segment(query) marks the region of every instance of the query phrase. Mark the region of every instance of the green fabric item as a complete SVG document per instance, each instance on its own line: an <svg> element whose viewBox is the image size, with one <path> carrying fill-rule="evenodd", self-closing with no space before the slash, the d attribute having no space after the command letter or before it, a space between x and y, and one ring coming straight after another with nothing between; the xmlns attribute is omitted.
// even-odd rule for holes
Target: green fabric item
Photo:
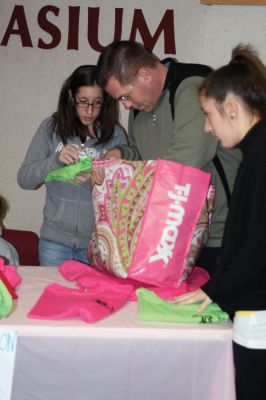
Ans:
<svg viewBox="0 0 266 400"><path fill-rule="evenodd" d="M148 321L161 322L191 323L216 323L228 321L229 315L225 312L215 303L209 304L206 309L202 312L197 311L200 303L188 304L186 305L174 304L168 301L162 299L153 292L144 288L140 288L136 291L138 299L138 315L140 320Z"/></svg>
<svg viewBox="0 0 266 400"><path fill-rule="evenodd" d="M9 315L12 309L13 305L13 301L12 297L10 293L6 287L2 280L0 280L0 317L5 317Z"/></svg>
<svg viewBox="0 0 266 400"><path fill-rule="evenodd" d="M85 156L87 157L83 157L74 164L66 165L48 173L44 180L47 182L54 180L67 181L75 179L76 175L82 172L91 172L92 166L92 157L90 156Z"/></svg>

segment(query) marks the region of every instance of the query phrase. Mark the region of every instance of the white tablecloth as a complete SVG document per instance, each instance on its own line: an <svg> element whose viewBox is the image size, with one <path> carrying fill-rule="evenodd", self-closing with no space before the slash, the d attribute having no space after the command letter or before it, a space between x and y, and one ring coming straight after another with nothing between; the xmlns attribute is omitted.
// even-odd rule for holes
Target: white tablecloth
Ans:
<svg viewBox="0 0 266 400"><path fill-rule="evenodd" d="M63 279L56 268L46 267L19 267L18 271L23 280L18 290L19 299L13 312L8 318L0 320L0 329L15 329L18 334L18 341L13 385L12 400L120 400L235 400L231 329L231 324L207 324L203 325L187 324L146 323L138 320L136 303L129 303L122 309L106 319L93 324L87 324L79 319L55 321L28 319L26 315L36 302L45 287L49 284L55 282L70 286L74 286Z"/></svg>

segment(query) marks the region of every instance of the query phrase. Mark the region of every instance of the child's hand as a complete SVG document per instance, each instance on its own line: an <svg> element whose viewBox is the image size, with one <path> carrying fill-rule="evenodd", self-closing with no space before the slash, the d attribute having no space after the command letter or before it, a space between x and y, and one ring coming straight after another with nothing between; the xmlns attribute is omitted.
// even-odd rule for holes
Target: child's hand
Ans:
<svg viewBox="0 0 266 400"><path fill-rule="evenodd" d="M68 165L70 164L74 164L75 162L79 160L79 150L77 147L67 144L69 145L64 146L60 152L59 155L58 160Z"/></svg>
<svg viewBox="0 0 266 400"><path fill-rule="evenodd" d="M74 182L79 183L84 183L88 182L91 178L91 173L86 172L82 172L82 173L77 174L75 178Z"/></svg>
<svg viewBox="0 0 266 400"><path fill-rule="evenodd" d="M113 160L120 159L122 158L120 150L116 148L112 148L114 149L111 149L107 152L103 158L109 160Z"/></svg>

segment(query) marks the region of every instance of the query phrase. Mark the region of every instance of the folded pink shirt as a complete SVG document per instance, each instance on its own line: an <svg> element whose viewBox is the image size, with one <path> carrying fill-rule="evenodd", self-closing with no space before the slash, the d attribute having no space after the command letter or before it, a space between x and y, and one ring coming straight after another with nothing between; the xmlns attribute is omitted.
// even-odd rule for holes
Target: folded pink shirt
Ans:
<svg viewBox="0 0 266 400"><path fill-rule="evenodd" d="M47 286L39 299L35 305L27 315L29 318L48 319L59 319L79 317L88 323L95 322L106 317L121 308L131 295L133 287L129 285L115 285L106 287L106 291L102 289L100 292L83 289L72 289L55 283Z"/></svg>

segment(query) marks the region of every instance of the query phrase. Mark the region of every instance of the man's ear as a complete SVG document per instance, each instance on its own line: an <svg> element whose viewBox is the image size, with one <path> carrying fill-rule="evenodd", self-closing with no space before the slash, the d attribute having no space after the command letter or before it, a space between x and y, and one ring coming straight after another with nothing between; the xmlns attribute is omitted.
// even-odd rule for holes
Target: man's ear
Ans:
<svg viewBox="0 0 266 400"><path fill-rule="evenodd" d="M232 94L228 94L223 104L224 109L229 119L233 120L234 119L237 117L239 109L239 102L236 97Z"/></svg>
<svg viewBox="0 0 266 400"><path fill-rule="evenodd" d="M146 82L150 83L152 80L152 78L151 69L146 67L143 67L139 69L137 75L136 75L140 80L141 78L144 82L148 83Z"/></svg>

